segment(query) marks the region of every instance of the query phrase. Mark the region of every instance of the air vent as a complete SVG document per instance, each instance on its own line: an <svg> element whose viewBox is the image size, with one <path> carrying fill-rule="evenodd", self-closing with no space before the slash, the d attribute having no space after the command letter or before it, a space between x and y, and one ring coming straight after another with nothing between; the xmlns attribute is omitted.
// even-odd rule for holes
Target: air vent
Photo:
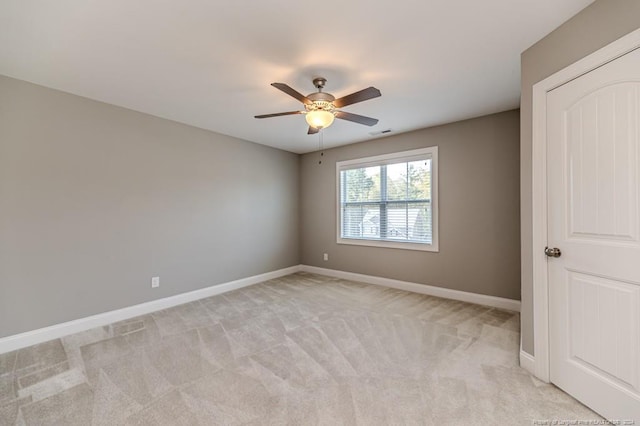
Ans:
<svg viewBox="0 0 640 426"><path fill-rule="evenodd" d="M373 132L368 133L373 136L376 136L390 133L393 131L390 129L386 129L384 130Z"/></svg>

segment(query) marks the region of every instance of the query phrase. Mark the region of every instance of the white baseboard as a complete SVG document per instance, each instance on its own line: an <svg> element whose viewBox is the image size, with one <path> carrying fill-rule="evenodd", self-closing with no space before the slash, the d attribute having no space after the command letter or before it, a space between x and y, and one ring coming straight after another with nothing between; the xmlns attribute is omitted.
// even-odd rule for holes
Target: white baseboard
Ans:
<svg viewBox="0 0 640 426"><path fill-rule="evenodd" d="M0 354L94 328L164 309L249 286L272 279L277 278L301 271L389 287L407 291L489 306L520 312L520 301L472 293L415 283L367 275L304 265L297 265L290 267L172 296L82 318L6 337L0 339ZM523 361L523 354L529 357L533 366L533 357L521 351L521 365ZM529 363L529 358L524 361Z"/></svg>
<svg viewBox="0 0 640 426"><path fill-rule="evenodd" d="M323 268L305 265L301 265L301 271L361 282L393 288L417 293L445 298L504 309L512 311L520 312L521 301L497 297L427 285L374 276L342 271Z"/></svg>
<svg viewBox="0 0 640 426"><path fill-rule="evenodd" d="M535 358L531 355L529 353L525 352L521 349L520 350L519 359L521 368L522 368L531 374L535 376Z"/></svg>
<svg viewBox="0 0 640 426"><path fill-rule="evenodd" d="M294 266L208 287L148 302L90 316L6 337L0 339L0 354L65 336L71 334L102 326L186 303L220 294L291 274L301 271L301 265Z"/></svg>

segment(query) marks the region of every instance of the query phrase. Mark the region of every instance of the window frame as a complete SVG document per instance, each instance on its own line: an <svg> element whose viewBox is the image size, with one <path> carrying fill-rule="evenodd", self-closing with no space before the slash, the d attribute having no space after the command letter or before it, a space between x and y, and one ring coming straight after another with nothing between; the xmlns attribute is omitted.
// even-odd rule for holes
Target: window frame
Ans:
<svg viewBox="0 0 640 426"><path fill-rule="evenodd" d="M438 146L433 146L424 148L355 159L336 162L336 220L337 244L390 248L434 252L439 252L438 190ZM422 243L382 240L359 238L346 238L341 236L342 222L341 185L340 172L343 170L400 163L426 159L431 158L431 198L430 202L432 222L432 244ZM393 201L386 201L392 204Z"/></svg>

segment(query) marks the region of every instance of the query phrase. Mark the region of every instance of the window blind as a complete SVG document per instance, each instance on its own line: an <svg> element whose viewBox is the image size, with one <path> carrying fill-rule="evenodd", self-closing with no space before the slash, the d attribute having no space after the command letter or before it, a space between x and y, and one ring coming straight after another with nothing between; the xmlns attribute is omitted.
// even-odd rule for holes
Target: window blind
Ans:
<svg viewBox="0 0 640 426"><path fill-rule="evenodd" d="M433 244L432 179L433 159L431 153L417 156L413 155L409 158L387 158L375 161L368 160L361 165L351 162L339 169L340 237L344 239L352 239Z"/></svg>

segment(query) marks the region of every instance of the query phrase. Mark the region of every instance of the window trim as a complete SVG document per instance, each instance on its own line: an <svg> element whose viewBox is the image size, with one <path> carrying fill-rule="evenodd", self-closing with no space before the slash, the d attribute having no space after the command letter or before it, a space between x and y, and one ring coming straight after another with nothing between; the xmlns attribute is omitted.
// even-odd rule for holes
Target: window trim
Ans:
<svg viewBox="0 0 640 426"><path fill-rule="evenodd" d="M413 250L435 252L439 252L439 231L438 208L438 146L429 147L355 159L336 162L336 228L337 244L377 247ZM431 199L432 231L432 244L368 239L362 238L341 238L342 219L341 214L341 203L340 172L344 170L412 161L423 159L427 155L431 155Z"/></svg>

